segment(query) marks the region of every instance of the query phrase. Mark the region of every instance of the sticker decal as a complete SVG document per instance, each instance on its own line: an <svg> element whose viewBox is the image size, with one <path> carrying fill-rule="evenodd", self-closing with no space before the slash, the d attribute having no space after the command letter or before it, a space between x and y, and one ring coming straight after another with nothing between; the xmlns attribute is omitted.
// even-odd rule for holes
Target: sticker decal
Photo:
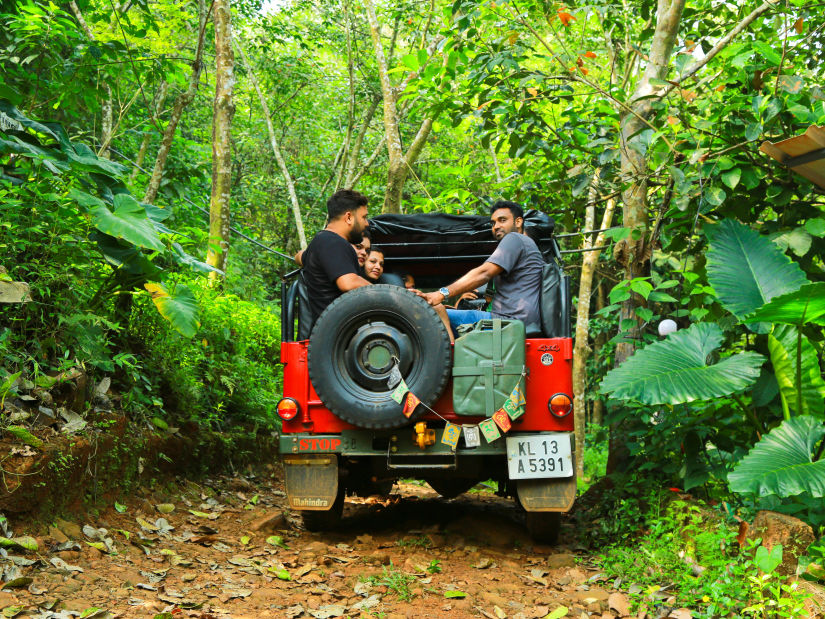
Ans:
<svg viewBox="0 0 825 619"><path fill-rule="evenodd" d="M540 359L542 365L547 366L553 365L552 364L554 360L552 354L548 353L543 353Z"/></svg>

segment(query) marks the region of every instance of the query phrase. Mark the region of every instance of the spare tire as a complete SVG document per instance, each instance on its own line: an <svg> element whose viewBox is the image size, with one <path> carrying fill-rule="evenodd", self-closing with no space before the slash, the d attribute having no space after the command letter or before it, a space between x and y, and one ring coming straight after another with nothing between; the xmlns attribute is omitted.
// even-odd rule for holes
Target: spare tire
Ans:
<svg viewBox="0 0 825 619"><path fill-rule="evenodd" d="M388 385L390 373L396 362L408 387L425 404L431 407L441 395L449 379L451 346L445 326L428 303L411 291L392 285L372 285L359 288L342 295L327 307L315 323L310 337L308 358L309 374L312 384L324 405L338 417L354 425L369 429L393 429L405 426L425 411L421 405L410 420L402 415L402 405L390 398L393 391Z"/></svg>

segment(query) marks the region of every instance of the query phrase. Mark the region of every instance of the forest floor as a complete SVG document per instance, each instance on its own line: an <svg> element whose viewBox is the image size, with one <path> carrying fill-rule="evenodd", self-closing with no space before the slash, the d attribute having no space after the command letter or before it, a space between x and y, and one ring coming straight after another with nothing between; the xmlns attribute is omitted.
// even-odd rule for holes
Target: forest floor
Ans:
<svg viewBox="0 0 825 619"><path fill-rule="evenodd" d="M152 617L169 618L340 617L455 617L532 618L537 617L616 618L630 615L630 599L595 569L584 550L564 541L573 539L573 524L563 524L561 545L551 548L532 544L515 503L483 489L447 501L424 485L398 483L387 500L347 498L342 529L334 533L311 533L302 528L300 518L288 512L278 468L274 468L260 477L252 473L167 484L75 520L58 520L26 532L24 521L9 523L18 535L33 535L38 545L37 553L9 549L16 575L0 595L3 617L13 617L15 612L44 617ZM691 617L688 609L671 608L665 599L653 617Z"/></svg>

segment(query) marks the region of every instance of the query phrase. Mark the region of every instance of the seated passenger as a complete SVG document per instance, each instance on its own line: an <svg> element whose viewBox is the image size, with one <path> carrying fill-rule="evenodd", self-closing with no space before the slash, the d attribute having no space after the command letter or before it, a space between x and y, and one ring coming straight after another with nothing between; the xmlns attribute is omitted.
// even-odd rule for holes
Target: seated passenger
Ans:
<svg viewBox="0 0 825 619"><path fill-rule="evenodd" d="M384 272L384 253L382 249L374 246L372 246L368 255L364 268L365 278L373 284L383 284L403 287L403 281L397 274Z"/></svg>
<svg viewBox="0 0 825 619"><path fill-rule="evenodd" d="M495 251L482 265L473 269L451 284L434 292L419 294L435 308L448 330L451 340L454 341L454 331L460 324L468 324L491 318L519 319L526 324L539 322L540 316L539 304L543 258L535 242L523 232L523 211L520 205L509 201L498 201L491 207L492 234L499 242ZM475 289L495 278L495 293L493 297L491 311L446 309L442 303L450 296L457 296Z"/></svg>
<svg viewBox="0 0 825 619"><path fill-rule="evenodd" d="M361 242L353 244L354 249L355 249L359 266L363 271L367 258L371 248L371 235L368 228L362 231L363 238Z"/></svg>
<svg viewBox="0 0 825 619"><path fill-rule="evenodd" d="M359 274L359 267L353 245L362 242L362 234L369 224L367 220L367 198L358 192L351 190L339 190L327 200L328 223L325 229L317 233L301 256L303 264L303 277L306 284L313 324L328 305L344 292L371 284Z"/></svg>
<svg viewBox="0 0 825 619"><path fill-rule="evenodd" d="M365 261L364 268L365 278L372 283L375 284L379 283L384 271L384 253L380 248L374 247L369 250Z"/></svg>

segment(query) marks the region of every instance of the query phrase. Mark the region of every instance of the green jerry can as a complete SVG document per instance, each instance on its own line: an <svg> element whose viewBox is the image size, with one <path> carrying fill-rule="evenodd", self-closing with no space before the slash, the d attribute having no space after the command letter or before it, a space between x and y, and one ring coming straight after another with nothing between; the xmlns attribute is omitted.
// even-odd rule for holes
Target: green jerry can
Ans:
<svg viewBox="0 0 825 619"><path fill-rule="evenodd" d="M453 387L453 405L455 414L465 416L490 416L502 406L519 383L524 387L522 380L525 372L525 326L520 320L486 319L475 324L470 332L456 339L454 348Z"/></svg>

